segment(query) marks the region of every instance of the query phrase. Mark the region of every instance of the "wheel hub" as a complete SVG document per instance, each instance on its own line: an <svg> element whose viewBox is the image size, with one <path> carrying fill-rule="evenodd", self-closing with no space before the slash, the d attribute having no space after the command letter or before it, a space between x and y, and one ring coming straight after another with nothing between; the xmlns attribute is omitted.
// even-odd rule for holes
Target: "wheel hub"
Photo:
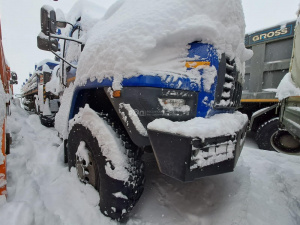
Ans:
<svg viewBox="0 0 300 225"><path fill-rule="evenodd" d="M89 162L87 164L86 160L81 157L77 155L76 156L76 166L77 174L81 182L85 183L86 184L90 184L94 187L96 188L96 180L95 167L94 169L95 164L92 156L90 150L88 153L89 158Z"/></svg>
<svg viewBox="0 0 300 225"><path fill-rule="evenodd" d="M280 130L278 131L272 135L271 139L271 143L275 150L282 153L293 154L299 154L300 152L300 142L291 135L288 131L284 130Z"/></svg>

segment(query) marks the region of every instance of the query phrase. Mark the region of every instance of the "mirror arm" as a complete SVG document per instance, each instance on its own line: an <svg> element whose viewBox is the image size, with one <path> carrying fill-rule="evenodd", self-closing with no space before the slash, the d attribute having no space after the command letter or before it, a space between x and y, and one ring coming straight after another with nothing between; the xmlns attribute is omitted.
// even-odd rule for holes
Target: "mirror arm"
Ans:
<svg viewBox="0 0 300 225"><path fill-rule="evenodd" d="M76 42L80 44L83 44L83 42L82 42L77 39L72 38L59 35L56 35L50 34L49 37L54 38L62 39Z"/></svg>
<svg viewBox="0 0 300 225"><path fill-rule="evenodd" d="M77 69L77 66L74 65L67 61L63 58L57 54L53 51L51 50L52 53L59 58L65 62L72 67L76 69Z"/></svg>
<svg viewBox="0 0 300 225"><path fill-rule="evenodd" d="M72 30L74 27L72 23L66 22L68 24L72 26Z"/></svg>
<svg viewBox="0 0 300 225"><path fill-rule="evenodd" d="M55 21L58 22L65 22L67 24L71 25L73 30L74 27L73 24L65 21Z"/></svg>
<svg viewBox="0 0 300 225"><path fill-rule="evenodd" d="M62 68L61 72L62 76L61 79L62 79L61 84L62 82L63 86L67 87L65 83L65 76L64 71L65 73L64 67L64 63L62 63ZM63 58L65 58L65 52L66 40L64 40L63 54Z"/></svg>

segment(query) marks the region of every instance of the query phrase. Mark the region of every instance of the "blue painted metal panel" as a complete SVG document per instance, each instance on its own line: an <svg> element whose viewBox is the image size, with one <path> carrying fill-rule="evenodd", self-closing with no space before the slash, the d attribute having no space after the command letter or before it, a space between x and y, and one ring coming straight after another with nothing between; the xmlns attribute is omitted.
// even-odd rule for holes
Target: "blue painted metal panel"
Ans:
<svg viewBox="0 0 300 225"><path fill-rule="evenodd" d="M201 80L201 84L200 86L185 76L176 79L171 75L169 75L164 79L158 76L140 75L138 76L124 79L122 82L122 87L151 87L172 89L185 90L195 91L199 93L198 98L197 117L206 117L218 113L225 111L213 111L212 108L217 81L217 77L216 75L215 80L208 92L204 91L204 86L203 79ZM199 42L190 43L190 47L188 57L190 61L199 62L210 62L210 66L214 66L218 72L219 66L219 59L218 54L216 50L212 45ZM74 93L72 104L70 112L70 120L73 116L77 96L80 90L89 89L103 87L108 87L112 86L113 78L111 79L105 79L99 83L97 80L92 82L89 79L84 86L77 87ZM199 76L203 75L203 68L199 70Z"/></svg>
<svg viewBox="0 0 300 225"><path fill-rule="evenodd" d="M47 62L46 65L48 65L51 70L55 69L53 68L56 67L58 64L59 66L59 63Z"/></svg>
<svg viewBox="0 0 300 225"><path fill-rule="evenodd" d="M60 64L57 62L58 63L49 62L47 62L41 66L40 66L35 70L38 71L42 71L43 69L43 65L45 65L46 64L52 71L54 68L55 67Z"/></svg>
<svg viewBox="0 0 300 225"><path fill-rule="evenodd" d="M189 61L200 62L210 62L210 67L214 66L218 72L219 66L219 59L218 54L216 50L212 45L208 44L204 44L200 42L195 42L190 44L190 47L188 57L192 59ZM217 75L214 82L211 87L209 92L205 92L204 86L203 79L201 79L201 90L199 90L198 101L197 113L197 117L206 117L210 115L210 111L212 110L212 104L214 100L214 96L217 82ZM204 74L203 73L203 69L199 69L199 76Z"/></svg>

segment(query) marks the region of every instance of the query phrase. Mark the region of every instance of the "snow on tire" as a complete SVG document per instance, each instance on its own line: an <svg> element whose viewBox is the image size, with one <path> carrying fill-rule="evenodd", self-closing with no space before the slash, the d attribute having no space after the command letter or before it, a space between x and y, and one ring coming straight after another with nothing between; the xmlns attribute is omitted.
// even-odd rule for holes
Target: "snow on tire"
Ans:
<svg viewBox="0 0 300 225"><path fill-rule="evenodd" d="M279 118L277 117L275 118L273 118L261 125L260 126L257 131L257 133L255 139L257 144L260 149L275 151L276 150L272 147L271 140L272 137L275 132L278 131L279 125Z"/></svg>
<svg viewBox="0 0 300 225"><path fill-rule="evenodd" d="M121 124L109 118L107 114L98 114L87 106L79 112L70 123L70 130L68 142L68 158L69 168L73 167L77 167L78 177L85 183L89 183L95 187L99 192L100 198L100 209L103 214L115 220L122 220L129 213L136 203L143 192L144 176L144 165L141 159L141 152L131 141ZM116 146L120 149L115 149Z"/></svg>

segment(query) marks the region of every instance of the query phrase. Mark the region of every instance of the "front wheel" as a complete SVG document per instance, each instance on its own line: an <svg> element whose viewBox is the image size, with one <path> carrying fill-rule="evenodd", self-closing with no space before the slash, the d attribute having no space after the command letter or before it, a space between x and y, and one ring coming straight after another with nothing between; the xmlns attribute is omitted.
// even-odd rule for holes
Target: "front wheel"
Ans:
<svg viewBox="0 0 300 225"><path fill-rule="evenodd" d="M268 121L261 125L257 131L255 139L257 144L260 149L275 151L275 150L271 143L271 139L274 134L278 131L279 127L279 118L277 117Z"/></svg>
<svg viewBox="0 0 300 225"><path fill-rule="evenodd" d="M100 199L100 209L103 214L115 220L121 220L129 213L140 197L143 191L144 176L143 174L144 166L141 160L141 154L139 149L132 143L125 130L116 122L112 122L107 115L99 117L93 110L86 106L79 114L75 116L75 121L69 134L68 147L68 158L69 168L76 167L78 176L81 181L92 185L95 189L99 191Z"/></svg>

